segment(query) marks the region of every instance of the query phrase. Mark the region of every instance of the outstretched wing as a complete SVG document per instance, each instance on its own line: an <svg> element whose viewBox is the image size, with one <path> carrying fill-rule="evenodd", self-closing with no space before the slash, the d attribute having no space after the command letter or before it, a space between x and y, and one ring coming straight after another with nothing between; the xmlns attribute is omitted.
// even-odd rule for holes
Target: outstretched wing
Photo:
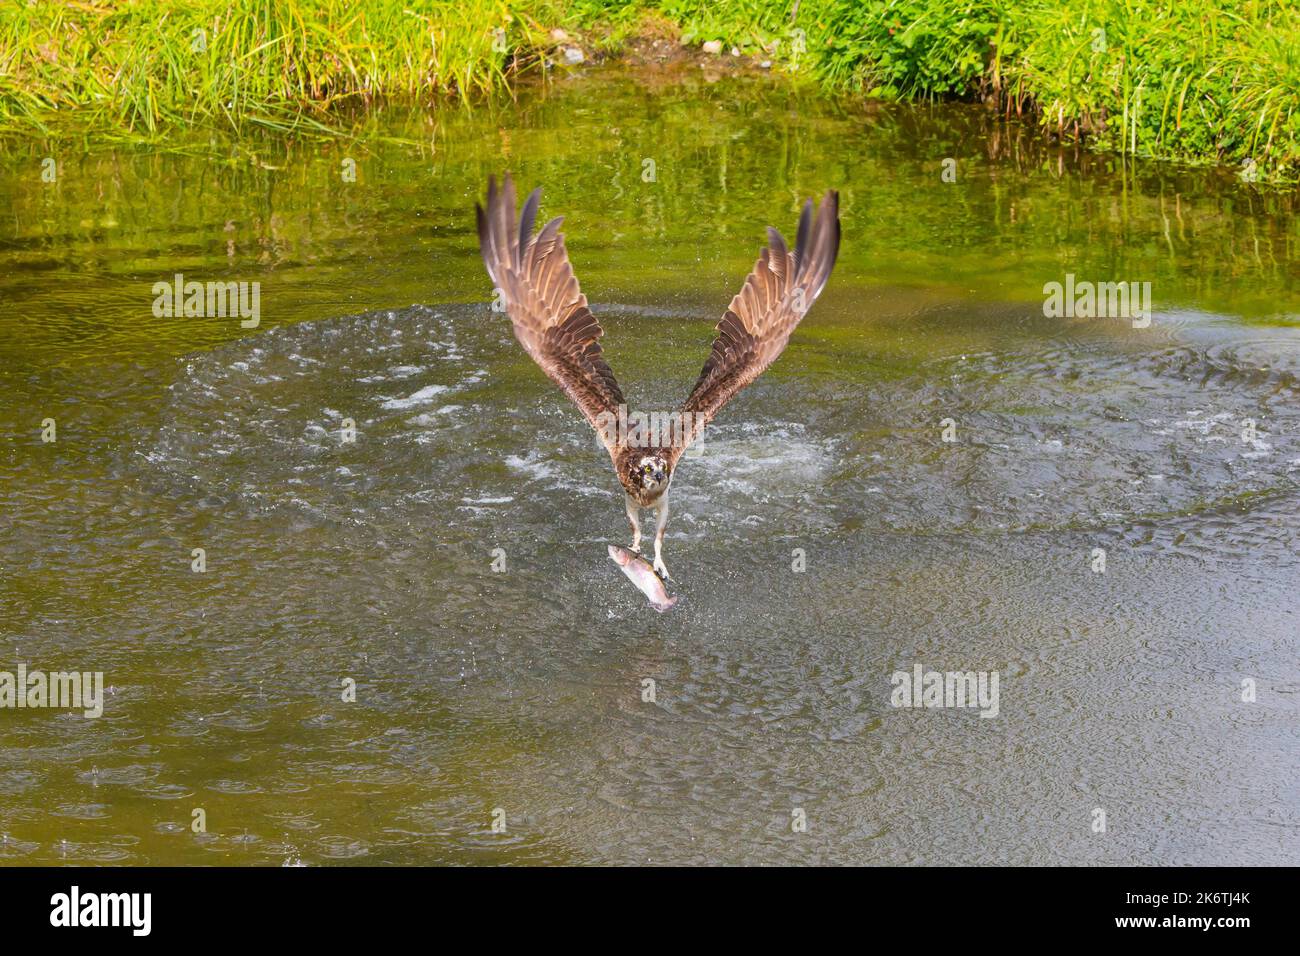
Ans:
<svg viewBox="0 0 1300 956"><path fill-rule="evenodd" d="M602 413L615 414L624 397L598 343L604 332L590 310L569 262L560 228L562 217L551 220L535 235L531 235L542 189L535 189L527 198L520 219L515 223L516 198L513 182L507 173L498 192L494 178L489 177L487 210L476 204L478 234L482 254L489 275L502 294L517 339L542 370L575 402L590 424L611 444L607 417L602 429Z"/></svg>
<svg viewBox="0 0 1300 956"><path fill-rule="evenodd" d="M795 250L790 252L777 229L767 228L769 245L761 251L756 264L717 327L717 334L710 356L682 410L687 429L684 440L673 442L678 457L723 407L774 362L783 351L795 327L824 288L836 259L840 237L837 191L828 190L814 218L812 200L808 200L802 209Z"/></svg>

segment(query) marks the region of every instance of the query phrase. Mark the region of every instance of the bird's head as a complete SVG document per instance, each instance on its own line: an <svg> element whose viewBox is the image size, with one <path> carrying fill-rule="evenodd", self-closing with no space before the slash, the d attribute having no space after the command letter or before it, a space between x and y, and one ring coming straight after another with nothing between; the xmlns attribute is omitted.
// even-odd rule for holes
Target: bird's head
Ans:
<svg viewBox="0 0 1300 956"><path fill-rule="evenodd" d="M632 478L646 494L656 494L668 484L670 473L670 466L667 460L660 454L642 455L635 463L632 473Z"/></svg>

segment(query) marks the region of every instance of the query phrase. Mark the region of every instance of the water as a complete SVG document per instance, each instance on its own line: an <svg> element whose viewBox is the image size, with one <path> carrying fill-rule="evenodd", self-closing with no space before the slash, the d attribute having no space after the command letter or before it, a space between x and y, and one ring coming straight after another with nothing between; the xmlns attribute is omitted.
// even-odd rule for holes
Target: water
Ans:
<svg viewBox="0 0 1300 956"><path fill-rule="evenodd" d="M763 78L715 78L684 68L679 73L596 72L472 112L386 109L342 142L196 140L169 151L11 142L0 165L0 193L11 213L0 227L0 668L103 670L109 689L100 720L65 711L0 710L0 860L29 863L1283 863L1297 859L1297 504L1300 500L1300 229L1294 195L1260 192L1221 173L1124 164L1059 148L965 106L869 108L819 99ZM634 408L671 408L685 396L769 223L792 233L800 197L841 188L845 237L837 273L780 362L723 413L698 456L680 464L664 553L682 602L664 616L650 610L604 552L629 538L616 479L579 415L522 353L490 299L473 235L472 203L489 174L510 166L524 186L546 185L542 215L565 214L574 267L606 329L606 353ZM248 331L231 318L155 318L152 284L180 272L193 279L261 282L261 326ZM999 672L1000 713L891 708L891 673L925 669ZM1152 282L1153 322L1043 317L1043 284L1078 278ZM40 182L43 156L59 159L58 183Z"/></svg>

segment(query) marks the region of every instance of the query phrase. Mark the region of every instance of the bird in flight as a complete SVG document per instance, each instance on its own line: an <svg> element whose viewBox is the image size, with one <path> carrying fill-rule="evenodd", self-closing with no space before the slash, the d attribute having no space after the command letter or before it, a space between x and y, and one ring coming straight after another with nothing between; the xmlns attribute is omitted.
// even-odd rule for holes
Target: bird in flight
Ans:
<svg viewBox="0 0 1300 956"><path fill-rule="evenodd" d="M837 192L828 189L815 215L811 199L802 208L794 250L790 250L778 230L768 227L768 243L717 327L711 352L686 402L658 428L628 430L625 399L599 345L603 330L590 310L571 267L560 228L564 217L554 218L533 234L542 189L536 188L528 197L516 223L516 193L508 173L500 190L489 176L486 209L476 203L478 236L487 271L504 303L518 341L544 372L569 396L600 435L625 493L626 512L633 531L632 551L641 552L640 510L655 509L654 571L669 578L660 550L669 514L668 492L678 459L728 401L758 377L783 352L792 332L825 286L837 257L840 235Z"/></svg>

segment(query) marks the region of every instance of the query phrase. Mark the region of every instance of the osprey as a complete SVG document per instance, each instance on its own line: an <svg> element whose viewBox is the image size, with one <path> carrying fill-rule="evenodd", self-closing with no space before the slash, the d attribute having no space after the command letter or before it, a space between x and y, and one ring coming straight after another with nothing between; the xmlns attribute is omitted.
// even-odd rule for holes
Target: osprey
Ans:
<svg viewBox="0 0 1300 956"><path fill-rule="evenodd" d="M712 350L697 381L666 434L652 434L648 441L610 425L627 420L624 397L598 342L603 333L574 275L559 228L564 218L554 218L533 235L541 188L529 194L517 224L515 187L507 173L500 190L490 176L486 210L476 203L478 236L487 272L502 296L517 339L542 370L570 397L601 436L625 493L627 515L633 529L632 551L640 553L640 510L656 509L653 569L665 578L669 576L661 556L662 540L669 514L668 491L678 459L728 401L759 376L783 351L795 327L825 286L837 257L840 235L837 191L828 190L815 216L811 199L804 203L793 252L776 229L768 227L768 243L718 326Z"/></svg>

